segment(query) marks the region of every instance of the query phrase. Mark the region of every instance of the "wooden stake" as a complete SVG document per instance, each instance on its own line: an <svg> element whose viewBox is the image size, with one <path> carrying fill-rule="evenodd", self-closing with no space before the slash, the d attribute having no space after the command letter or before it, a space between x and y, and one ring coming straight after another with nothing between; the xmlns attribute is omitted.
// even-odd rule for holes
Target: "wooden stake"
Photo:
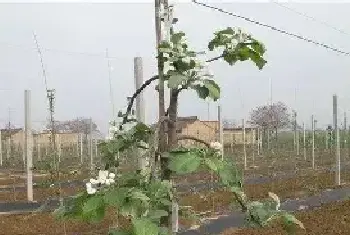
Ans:
<svg viewBox="0 0 350 235"><path fill-rule="evenodd" d="M25 145L24 149L27 162L26 167L27 165L27 200L29 201L33 201L33 176L32 169L33 165L32 158L33 148L32 143L33 145L33 140L31 126L31 94L29 90L25 90L25 120Z"/></svg>
<svg viewBox="0 0 350 235"><path fill-rule="evenodd" d="M336 161L335 172L336 170L335 179L335 183L336 185L340 185L341 183L341 177L340 172L341 168L340 163L340 148L339 135L339 131L337 121L338 108L337 101L337 95L333 95L333 122L335 134L336 145L335 152L336 157Z"/></svg>

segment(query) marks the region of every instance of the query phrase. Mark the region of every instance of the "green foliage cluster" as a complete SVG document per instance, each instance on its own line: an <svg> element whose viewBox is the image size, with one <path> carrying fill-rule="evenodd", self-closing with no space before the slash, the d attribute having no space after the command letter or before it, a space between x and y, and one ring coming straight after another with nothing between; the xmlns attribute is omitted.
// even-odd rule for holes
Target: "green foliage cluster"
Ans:
<svg viewBox="0 0 350 235"><path fill-rule="evenodd" d="M209 98L216 100L220 98L220 88L216 82L212 79L210 74L203 74L204 64L197 57L197 53L191 50L190 51L183 32L171 34L170 42L164 42L160 44L159 49L161 62L162 62L166 71L165 79L168 83L168 87L172 89L191 89L196 91L200 98Z"/></svg>
<svg viewBox="0 0 350 235"><path fill-rule="evenodd" d="M244 61L249 60L253 61L258 68L262 69L267 62L263 57L263 56L266 51L264 45L250 35L245 33L240 29L235 29L228 27L227 29L221 30L215 33L214 39L209 42L208 47L211 52L215 49L222 49L222 56L225 61L231 65L233 65L238 61Z"/></svg>
<svg viewBox="0 0 350 235"><path fill-rule="evenodd" d="M117 153L123 152L129 149L134 148L139 148L148 149L148 143L150 142L150 138L153 136L154 132L150 127L142 123L135 123L131 129L122 131L120 132L116 132L113 139L99 144L99 149L102 155L103 160L105 164L106 171L112 167L118 167L120 162L116 159Z"/></svg>
<svg viewBox="0 0 350 235"><path fill-rule="evenodd" d="M127 173L118 176L115 184L105 188L90 196L87 192L81 193L72 198L66 198L62 206L56 211L56 215L61 218L76 218L93 222L97 222L103 219L107 208L111 207L116 209L120 214L131 220L132 226L130 230L124 231L119 231L113 230L110 234L149 235L160 234L167 234L167 228L160 226L160 219L170 213L164 208L171 207L174 194L171 183L160 179L150 178L148 174ZM294 216L284 211L279 211L279 200L277 196L272 200L267 200L264 202L248 201L242 189L242 175L234 163L227 160L222 160L219 152L213 149L183 148L179 148L169 153L170 160L169 167L175 174L184 174L195 172L200 166L204 166L216 173L220 178L221 183L236 195L235 199L242 206L242 210L246 212L247 222L250 226L256 227L257 226L262 227L266 225L274 219L282 218L288 226L287 228L292 231L296 225L303 226ZM140 229L143 225L144 230Z"/></svg>
<svg viewBox="0 0 350 235"><path fill-rule="evenodd" d="M165 229L158 227L161 216L167 216L168 212L162 208L166 206L171 206L172 192L172 186L170 182L157 179L150 180L146 175L133 173L118 175L117 183L109 187L99 191L95 195L90 195L85 192L79 194L72 198L66 199L64 206L60 207L55 213L60 218L76 218L87 221L97 222L103 219L107 208L111 207L116 209L118 213L130 220L133 225L131 230L125 231L119 231L113 230L109 234L118 234L122 232L123 234L164 234ZM143 226L145 231L142 230ZM143 232L148 231L147 233Z"/></svg>

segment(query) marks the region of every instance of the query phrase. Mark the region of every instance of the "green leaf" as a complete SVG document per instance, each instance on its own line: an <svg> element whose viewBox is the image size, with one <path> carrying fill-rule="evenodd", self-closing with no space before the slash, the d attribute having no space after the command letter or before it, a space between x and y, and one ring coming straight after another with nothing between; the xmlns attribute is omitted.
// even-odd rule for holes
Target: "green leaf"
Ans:
<svg viewBox="0 0 350 235"><path fill-rule="evenodd" d="M215 158L206 158L205 161L205 163L209 168L210 169L215 172L217 172L219 168L220 169L222 167L222 163L219 159Z"/></svg>
<svg viewBox="0 0 350 235"><path fill-rule="evenodd" d="M171 153L170 161L169 165L169 169L179 174L183 174L190 173L196 171L199 166L201 163L201 158L196 154L192 152L188 152L184 153Z"/></svg>
<svg viewBox="0 0 350 235"><path fill-rule="evenodd" d="M205 79L204 82L204 86L208 89L209 93L209 97L213 99L215 101L220 98L220 88L214 80L209 79Z"/></svg>
<svg viewBox="0 0 350 235"><path fill-rule="evenodd" d="M187 77L181 74L172 74L174 75L170 75L168 82L168 87L172 89L177 88L179 88L177 87L183 83L183 82L187 80Z"/></svg>
<svg viewBox="0 0 350 235"><path fill-rule="evenodd" d="M191 69L191 67L190 63L186 63L188 62L181 60L177 60L173 62L173 65L176 70L180 72L180 73L185 72ZM181 56L186 56L184 55L178 55Z"/></svg>
<svg viewBox="0 0 350 235"><path fill-rule="evenodd" d="M83 207L82 210L83 211L82 216L83 219L86 220L94 222L98 222L102 220L104 218L105 212L105 206L104 202L103 197L98 195L99 196L94 195L96 196L91 197L85 202Z"/></svg>
<svg viewBox="0 0 350 235"><path fill-rule="evenodd" d="M201 85L197 84L195 85L190 85L190 88L196 91L199 98L201 99L205 99L209 96L209 92L208 88L207 88Z"/></svg>
<svg viewBox="0 0 350 235"><path fill-rule="evenodd" d="M170 53L173 51L169 48L159 48L159 52L164 53Z"/></svg>
<svg viewBox="0 0 350 235"><path fill-rule="evenodd" d="M261 70L265 65L265 64L268 62L263 59L264 58L259 58L254 60L253 60L258 68Z"/></svg>
<svg viewBox="0 0 350 235"><path fill-rule="evenodd" d="M120 214L127 217L129 216L134 217L139 217L145 207L142 203L141 201L130 201L126 203L120 208Z"/></svg>
<svg viewBox="0 0 350 235"><path fill-rule="evenodd" d="M241 188L239 187L232 186L234 187L230 187L230 191L236 194L240 195L242 192Z"/></svg>
<svg viewBox="0 0 350 235"><path fill-rule="evenodd" d="M191 89L195 89L199 98L204 99L206 99L209 95L209 89L206 87L200 85L196 85Z"/></svg>
<svg viewBox="0 0 350 235"><path fill-rule="evenodd" d="M159 235L171 235L172 234L168 228L164 227L160 227L159 230L160 228Z"/></svg>
<svg viewBox="0 0 350 235"><path fill-rule="evenodd" d="M148 188L147 194L151 199L153 201L160 201L161 204L162 202L162 200L166 200L171 193L172 187L171 183L167 181L156 181L150 183L147 188ZM163 204L166 203L165 201Z"/></svg>
<svg viewBox="0 0 350 235"><path fill-rule="evenodd" d="M131 195L133 199L137 199L143 202L146 202L150 200L150 198L144 193L138 189L133 189L135 190L131 191Z"/></svg>
<svg viewBox="0 0 350 235"><path fill-rule="evenodd" d="M78 194L72 198L68 198L64 200L63 207L64 205L64 211L60 211L64 213L60 215L62 215L65 217L73 217L81 218L81 217L83 213L83 208L84 204L88 198L88 194L85 192L83 192Z"/></svg>
<svg viewBox="0 0 350 235"><path fill-rule="evenodd" d="M294 215L286 212L282 214L283 221L285 225L290 225L292 224L297 226L301 228L301 229L305 229L305 228L302 222L297 219L296 218Z"/></svg>
<svg viewBox="0 0 350 235"><path fill-rule="evenodd" d="M228 27L227 29L219 31L218 33L221 34L227 34L232 35L236 32L231 28L233 27Z"/></svg>
<svg viewBox="0 0 350 235"><path fill-rule="evenodd" d="M208 47L210 51L212 51L217 48L223 50L222 54L224 55L223 58L229 65L234 65L238 61L243 61L252 60L256 65L261 70L266 63L263 57L265 51L264 45L257 40L239 30L235 30L231 28L227 28L227 29L216 32L214 38L209 42Z"/></svg>
<svg viewBox="0 0 350 235"><path fill-rule="evenodd" d="M178 44L185 35L185 33L181 32L177 33L174 33L171 37L171 42L175 44Z"/></svg>
<svg viewBox="0 0 350 235"><path fill-rule="evenodd" d="M271 218L273 215L269 209L265 208L263 203L257 201L253 201L248 204L247 207L248 209L247 214L249 221L255 223L258 225L262 227L269 218Z"/></svg>
<svg viewBox="0 0 350 235"><path fill-rule="evenodd" d="M164 210L153 210L151 211L150 211L148 216L152 219L160 219L161 217L168 216L168 212Z"/></svg>
<svg viewBox="0 0 350 235"><path fill-rule="evenodd" d="M164 42L164 41L160 43L158 47L160 49L158 50L165 49L170 49L171 47L171 46L168 42Z"/></svg>
<svg viewBox="0 0 350 235"><path fill-rule="evenodd" d="M237 54L237 56L238 60L243 61L248 60L250 58L251 54L251 49L246 46L245 46L241 48L240 48Z"/></svg>
<svg viewBox="0 0 350 235"><path fill-rule="evenodd" d="M224 160L220 168L218 169L218 173L223 184L230 187L241 187L242 185L241 176L237 168L233 162L226 160Z"/></svg>
<svg viewBox="0 0 350 235"><path fill-rule="evenodd" d="M143 218L137 218L132 220L133 228L134 235L158 235L160 231L159 227L149 219Z"/></svg>
<svg viewBox="0 0 350 235"><path fill-rule="evenodd" d="M188 51L187 54L188 57L196 57L197 55L197 53L193 51Z"/></svg>
<svg viewBox="0 0 350 235"><path fill-rule="evenodd" d="M171 206L172 204L172 202L166 199L162 198L158 201L163 205L166 206Z"/></svg>
<svg viewBox="0 0 350 235"><path fill-rule="evenodd" d="M118 230L110 230L108 234L109 235L130 235L131 233L126 231Z"/></svg>
<svg viewBox="0 0 350 235"><path fill-rule="evenodd" d="M134 172L127 172L122 175L122 176L118 178L118 182L121 187L126 187L130 188L134 187L138 187L140 186L140 182L142 181L144 177L141 175L137 174Z"/></svg>
<svg viewBox="0 0 350 235"><path fill-rule="evenodd" d="M83 210L84 213L88 213L96 210L104 204L104 201L102 197L100 196L92 196L84 203Z"/></svg>
<svg viewBox="0 0 350 235"><path fill-rule="evenodd" d="M251 46L253 50L254 50L261 55L263 55L264 54L266 50L263 44L262 44L256 40L253 40L253 42Z"/></svg>
<svg viewBox="0 0 350 235"><path fill-rule="evenodd" d="M126 198L128 197L129 189L127 188L117 188L109 190L105 194L104 199L107 204L112 205L117 207L121 207L125 202Z"/></svg>

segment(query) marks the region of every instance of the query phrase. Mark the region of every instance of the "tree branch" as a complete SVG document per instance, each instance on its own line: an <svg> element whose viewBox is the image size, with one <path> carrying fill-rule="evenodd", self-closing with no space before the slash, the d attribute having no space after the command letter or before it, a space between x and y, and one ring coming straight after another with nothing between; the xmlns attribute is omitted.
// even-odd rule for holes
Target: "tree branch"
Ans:
<svg viewBox="0 0 350 235"><path fill-rule="evenodd" d="M126 124L128 121L128 116L130 115L131 111L134 101L139 94L149 85L154 81L160 78L156 75L145 81L140 88L138 88L132 96L128 104L125 116L123 117L123 121L119 128L120 130L122 127L122 125Z"/></svg>
<svg viewBox="0 0 350 235"><path fill-rule="evenodd" d="M199 143L201 143L205 145L206 147L210 148L210 144L207 142L203 140L192 136L186 135L182 135L177 137L177 141L184 140L193 140Z"/></svg>
<svg viewBox="0 0 350 235"><path fill-rule="evenodd" d="M219 59L224 57L225 56L224 53L222 55L215 57L212 58L205 61L208 63L219 60Z"/></svg>
<svg viewBox="0 0 350 235"><path fill-rule="evenodd" d="M243 46L253 45L257 45L260 43L256 42L241 42L236 45L236 49ZM213 62L219 60L219 59L224 57L224 56L228 53L224 51L220 56L217 56L210 59L206 60L207 63Z"/></svg>
<svg viewBox="0 0 350 235"><path fill-rule="evenodd" d="M172 92L172 97L170 97L174 99L176 98L177 100L179 93L183 90L188 88L182 87L178 89L177 89ZM167 117L169 113L170 105L169 106L166 111L165 116Z"/></svg>

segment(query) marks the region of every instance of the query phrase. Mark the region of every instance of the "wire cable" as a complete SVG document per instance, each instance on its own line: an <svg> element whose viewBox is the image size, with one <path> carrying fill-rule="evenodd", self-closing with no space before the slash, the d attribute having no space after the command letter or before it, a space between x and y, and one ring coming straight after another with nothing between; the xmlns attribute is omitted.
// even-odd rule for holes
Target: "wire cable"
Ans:
<svg viewBox="0 0 350 235"><path fill-rule="evenodd" d="M313 21L321 24L333 30L341 33L345 35L350 36L350 33L347 32L324 21L318 19L305 13L299 11L293 8L289 7L284 4L282 4L279 2L272 0L271 0L271 4L272 3L280 7L288 10L296 14Z"/></svg>
<svg viewBox="0 0 350 235"><path fill-rule="evenodd" d="M46 71L43 61L43 56L41 51L40 48L37 38L36 34L33 31L33 35L34 39L37 49L38 54L40 59L42 71L46 91L47 93L49 89L48 88L47 78Z"/></svg>
<svg viewBox="0 0 350 235"><path fill-rule="evenodd" d="M233 17L239 18L252 23L256 24L256 25L268 28L272 30L301 40L327 49L335 52L341 54L348 56L350 55L350 53L324 43L318 42L300 35L286 31L287 30L280 29L274 26L269 25L250 18L248 17L243 16L227 11L221 8L215 7L211 5L205 3L199 2L196 0L192 0L193 3L201 6L207 8L220 12Z"/></svg>

